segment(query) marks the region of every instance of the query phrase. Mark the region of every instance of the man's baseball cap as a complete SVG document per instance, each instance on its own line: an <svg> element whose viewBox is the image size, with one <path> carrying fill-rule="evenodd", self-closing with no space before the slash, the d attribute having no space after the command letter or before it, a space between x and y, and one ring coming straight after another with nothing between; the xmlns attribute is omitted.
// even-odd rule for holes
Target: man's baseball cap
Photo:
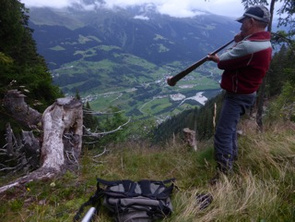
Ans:
<svg viewBox="0 0 295 222"><path fill-rule="evenodd" d="M270 13L266 7L261 5L257 6L254 6L247 9L243 15L243 16L235 20L242 23L242 20L246 18L246 17L250 17L255 19L256 20L261 21L267 23L269 23L270 19Z"/></svg>

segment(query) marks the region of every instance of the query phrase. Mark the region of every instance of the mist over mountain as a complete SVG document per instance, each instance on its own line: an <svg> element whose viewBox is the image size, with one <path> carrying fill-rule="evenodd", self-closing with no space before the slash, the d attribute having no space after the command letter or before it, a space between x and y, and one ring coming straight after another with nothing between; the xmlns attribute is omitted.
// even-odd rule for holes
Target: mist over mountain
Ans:
<svg viewBox="0 0 295 222"><path fill-rule="evenodd" d="M97 97L110 92L121 93L120 102L110 104L104 100L103 105L113 105L130 110L129 114L139 113L139 104L143 104L157 96L168 98L170 93L182 93L186 96L193 96L197 91L206 89L211 96L210 90L219 88L218 84L220 72L212 72L214 64L206 64L189 77L183 80L179 85L188 83L194 86L181 88L167 88L165 78L169 75L173 75L180 71L232 39L239 30L240 24L233 19L200 11L197 16L189 18L177 18L159 13L151 3L139 6L131 7L126 9L120 8L110 9L98 7L87 10L80 5L62 9L42 8L30 8L30 26L34 31L34 38L37 43L38 51L45 59L53 75L55 83L59 85L64 92L70 94L80 92L84 98L92 94L87 100L92 102L94 106L101 107L102 99ZM170 102L173 107L162 109L163 112L174 110L177 104ZM109 100L114 100L117 96Z"/></svg>

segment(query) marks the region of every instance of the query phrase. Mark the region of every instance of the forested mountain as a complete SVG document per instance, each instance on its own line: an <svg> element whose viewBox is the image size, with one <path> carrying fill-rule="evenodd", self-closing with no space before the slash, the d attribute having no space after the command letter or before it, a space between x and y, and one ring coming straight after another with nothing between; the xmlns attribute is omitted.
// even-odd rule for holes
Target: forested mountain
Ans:
<svg viewBox="0 0 295 222"><path fill-rule="evenodd" d="M31 8L30 15L31 26L34 30L34 37L38 44L38 50L46 59L51 69L59 68L63 64L69 61L74 61L82 58L86 61L99 61L103 59L108 59L113 60L113 56L114 52L110 52L112 49L117 53L131 54L159 66L176 61L192 62L214 49L218 46L232 39L234 34L239 31L239 25L234 19L210 14L201 15L191 18L176 18L160 14L151 10L147 12L137 7L137 8L112 10L101 8L94 10L88 11L71 8L63 9L62 11L49 8ZM109 50L103 50L103 47L110 47ZM90 51L90 49L95 49L96 53Z"/></svg>
<svg viewBox="0 0 295 222"><path fill-rule="evenodd" d="M112 10L103 8L87 11L73 7L60 10L48 8L30 8L30 26L34 31L34 37L37 43L39 53L43 55L52 73L54 82L59 85L64 93L73 95L79 92L84 102L88 101L93 109L102 111L111 106L124 110L127 116L133 116L137 118L142 118L151 116L155 117L160 121L189 107L202 105L203 101L198 101L196 93L200 92L204 98L210 98L216 95L219 90L220 73L214 64L209 63L201 67L173 88L166 85L166 78L179 72L218 47L232 39L239 29L239 25L234 19L210 14L203 12L199 15L192 18L175 18L157 13L151 5L145 5L138 7Z"/></svg>

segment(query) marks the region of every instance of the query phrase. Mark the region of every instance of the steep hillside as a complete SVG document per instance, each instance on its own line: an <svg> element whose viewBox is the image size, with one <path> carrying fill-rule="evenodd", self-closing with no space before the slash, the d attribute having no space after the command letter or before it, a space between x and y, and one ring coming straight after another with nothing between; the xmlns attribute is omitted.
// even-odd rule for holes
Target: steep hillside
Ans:
<svg viewBox="0 0 295 222"><path fill-rule="evenodd" d="M84 150L79 172L68 172L62 177L57 178L52 181L34 182L27 184L26 189L20 190L13 190L1 196L0 220L4 222L17 221L53 221L72 221L79 208L96 190L96 177L109 180L128 179L134 180L147 179L162 180L175 177L178 188L174 190L172 200L174 210L171 216L162 221L168 222L191 221L227 221L231 222L240 221L294 221L294 204L295 200L294 185L294 149L295 145L294 134L294 123L272 123L272 127L267 127L263 134L257 134L254 125L250 120L241 124L245 134L239 139L240 147L240 155L235 167L235 174L229 177L223 177L220 183L213 187L208 184L209 179L213 176L215 167L213 157L212 141L197 144L199 149L196 153L179 140L171 141L162 147L152 147L147 143L123 143L106 147L107 151L102 155L102 150ZM213 197L213 201L208 208L200 210L195 198L197 193L210 193ZM107 222L112 220L106 208L101 208L95 221L102 221Z"/></svg>

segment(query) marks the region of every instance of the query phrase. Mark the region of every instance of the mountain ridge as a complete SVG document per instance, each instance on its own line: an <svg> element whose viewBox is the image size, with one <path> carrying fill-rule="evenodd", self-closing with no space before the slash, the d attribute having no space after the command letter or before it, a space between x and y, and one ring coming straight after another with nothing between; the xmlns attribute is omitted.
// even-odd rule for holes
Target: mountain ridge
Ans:
<svg viewBox="0 0 295 222"><path fill-rule="evenodd" d="M219 92L219 82L220 73L212 63L205 64L182 81L175 87L167 87L166 80L167 76L175 74L231 39L238 30L238 23L228 18L209 14L198 15L192 18L177 18L157 13L151 10L146 12L139 7L127 10L121 9L114 10L100 9L93 11L78 10L73 8L65 10L57 10L46 8L41 9L37 8L30 10L30 27L34 29L34 36L36 40L39 53L44 56L51 72L55 83L60 86L64 93L73 95L77 92L96 109L103 109L109 106L116 106L127 111L128 115L134 115L139 116L148 113L157 115L162 111L167 115L175 110L180 111L185 107L194 107L193 102L185 102L180 110L178 102L170 99L171 95L180 93L188 97L195 95L198 91L204 91L204 96L209 98ZM149 102L153 103L148 111L139 111L143 105ZM105 97L106 93L114 96L109 100ZM201 106L199 102L195 100L195 106ZM155 98L160 98L155 105ZM137 15L143 16L139 20ZM211 93L213 88L216 93ZM120 99L116 100L120 94Z"/></svg>
<svg viewBox="0 0 295 222"><path fill-rule="evenodd" d="M176 18L164 15L155 12L149 20L135 19L134 16L138 14L132 10L125 10L121 9L120 13L116 12L112 10L102 9L94 11L77 11L74 9L62 10L58 10L47 8L32 8L30 14L30 20L35 31L35 36L38 43L40 43L39 28L48 26L55 27L62 26L67 28L74 32L84 32L85 27L97 35L107 44L115 45L122 48L128 52L134 50L142 44L144 47L150 47L152 41L157 41L164 40L159 38L155 40L155 35L160 35L167 39L166 44L178 44L177 52L185 54L179 49L184 47L184 50L188 50L188 54L193 54L194 57L189 59L192 61L201 53L207 53L208 48L212 50L232 38L236 30L238 30L238 23L222 16L210 15L202 15L191 18ZM140 40L127 44L125 37L130 41L137 38ZM78 23L76 28L70 27L73 23ZM147 44L143 45L139 38L142 38ZM191 50L193 44L195 50ZM165 60L165 56L160 58ZM46 58L47 53L43 54ZM215 36L217 32L219 37ZM177 56L178 53L173 54ZM135 11L141 11L139 9ZM129 36L123 36L128 34Z"/></svg>

